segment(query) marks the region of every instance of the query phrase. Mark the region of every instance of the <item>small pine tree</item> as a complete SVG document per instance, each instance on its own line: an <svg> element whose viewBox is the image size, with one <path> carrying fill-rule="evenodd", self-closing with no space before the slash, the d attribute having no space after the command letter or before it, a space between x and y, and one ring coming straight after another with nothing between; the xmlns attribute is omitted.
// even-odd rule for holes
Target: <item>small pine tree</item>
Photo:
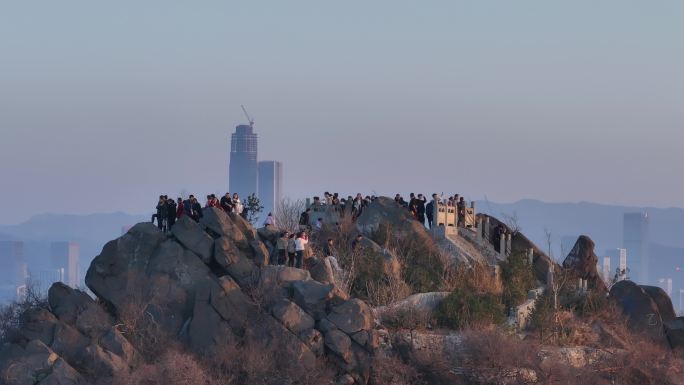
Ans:
<svg viewBox="0 0 684 385"><path fill-rule="evenodd" d="M255 224L259 219L259 215L263 210L264 207L262 206L259 198L254 194L248 196L245 202L245 206L244 210L246 213L246 218L250 223Z"/></svg>

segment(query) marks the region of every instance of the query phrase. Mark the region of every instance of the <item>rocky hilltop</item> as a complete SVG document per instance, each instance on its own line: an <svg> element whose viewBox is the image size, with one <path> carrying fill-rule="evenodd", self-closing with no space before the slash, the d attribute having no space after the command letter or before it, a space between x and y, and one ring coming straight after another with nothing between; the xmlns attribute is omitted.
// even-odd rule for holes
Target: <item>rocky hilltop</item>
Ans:
<svg viewBox="0 0 684 385"><path fill-rule="evenodd" d="M50 288L47 301L14 308L3 325L0 353L0 383L9 385L164 384L377 384L510 384L631 383L681 384L681 361L676 350L684 344L682 318L676 318L669 298L659 289L623 281L608 286L597 274L592 240L583 236L560 266L522 235L493 217L479 216L480 220L512 235L506 250L500 248L492 235L481 229L460 229L446 241L422 226L390 199L380 198L370 204L355 222L346 217L313 233L311 256L307 269L268 265L280 231L272 228L255 229L241 217L208 207L199 223L183 216L167 235L149 223L140 223L116 240L107 243L88 269L86 284L94 296L58 283ZM322 256L319 248L328 238L338 242L337 259ZM364 237L352 250L350 243L359 233ZM647 367L632 367L638 360Z"/></svg>

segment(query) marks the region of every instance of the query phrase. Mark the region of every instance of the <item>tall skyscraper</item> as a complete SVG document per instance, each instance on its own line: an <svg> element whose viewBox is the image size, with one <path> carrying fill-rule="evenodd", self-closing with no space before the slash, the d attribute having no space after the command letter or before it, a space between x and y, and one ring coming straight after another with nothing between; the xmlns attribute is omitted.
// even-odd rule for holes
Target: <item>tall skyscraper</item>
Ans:
<svg viewBox="0 0 684 385"><path fill-rule="evenodd" d="M27 270L27 265L24 256L24 243L20 241L0 241L0 285L8 285L12 286L17 285L23 285L28 275Z"/></svg>
<svg viewBox="0 0 684 385"><path fill-rule="evenodd" d="M630 278L634 281L640 284L650 284L649 267L650 260L649 253L649 223L647 213L624 213L623 230L623 246L629 254L630 262Z"/></svg>
<svg viewBox="0 0 684 385"><path fill-rule="evenodd" d="M253 127L250 125L238 125L235 132L231 137L231 145L229 171L229 190L231 194L237 192L242 200L246 199L250 194L257 194L257 175L258 171L257 166L257 134L253 132Z"/></svg>
<svg viewBox="0 0 684 385"><path fill-rule="evenodd" d="M679 292L679 314L680 316L684 316L684 289L680 289Z"/></svg>
<svg viewBox="0 0 684 385"><path fill-rule="evenodd" d="M258 164L258 196L264 209L264 217L270 212L276 213L275 212L282 198L282 184L283 166L281 162L277 161L260 161Z"/></svg>
<svg viewBox="0 0 684 385"><path fill-rule="evenodd" d="M79 263L80 253L80 247L78 243L72 242L53 242L51 245L51 269L58 269L62 268L65 270L64 279L64 283L72 288L76 288L80 283Z"/></svg>
<svg viewBox="0 0 684 385"><path fill-rule="evenodd" d="M627 278L627 250L623 248L613 248L606 251L606 255L613 261L612 264L617 265L617 269L621 272L618 277L618 282ZM611 280L614 276L616 271L614 269L611 273Z"/></svg>

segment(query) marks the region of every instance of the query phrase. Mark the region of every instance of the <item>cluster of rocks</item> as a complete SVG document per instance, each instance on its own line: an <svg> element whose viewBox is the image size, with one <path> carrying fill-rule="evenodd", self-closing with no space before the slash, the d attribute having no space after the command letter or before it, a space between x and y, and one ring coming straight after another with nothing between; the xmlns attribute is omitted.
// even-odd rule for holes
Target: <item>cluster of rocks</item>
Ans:
<svg viewBox="0 0 684 385"><path fill-rule="evenodd" d="M645 332L657 339L663 339L673 348L684 348L684 317L677 317L670 298L662 288L653 286L640 285L628 280L623 280L612 286L610 290L610 296L620 307L629 320L632 327L640 331Z"/></svg>
<svg viewBox="0 0 684 385"><path fill-rule="evenodd" d="M50 288L48 297L51 310L37 308L30 310L24 315L23 326L18 332L14 343L4 345L0 350L0 382L7 385L22 384L86 384L85 376L95 372L104 377L111 377L117 373L127 372L138 363L139 359L137 352L114 324L114 319L98 304L86 294L57 282Z"/></svg>
<svg viewBox="0 0 684 385"><path fill-rule="evenodd" d="M106 244L101 254L94 259L87 273L86 284L97 297L98 303L82 292L56 283L50 290L50 310L37 310L29 315L21 331L21 338L0 350L0 371L11 376L3 378L7 384L81 384L94 373L109 378L137 366L139 355L114 324L124 324L132 317L144 315L146 324L154 325L176 340L201 355L218 355L230 342L275 349L303 367L314 368L318 357L325 355L336 364L340 374L361 384L366 383L370 372L370 359L378 345L376 323L370 308L362 301L350 298L327 277L320 282L312 278L308 271L286 267L268 266L269 251L255 229L242 218L210 207L198 223L184 216L175 224L170 235L165 234L149 223L138 224L121 237Z"/></svg>

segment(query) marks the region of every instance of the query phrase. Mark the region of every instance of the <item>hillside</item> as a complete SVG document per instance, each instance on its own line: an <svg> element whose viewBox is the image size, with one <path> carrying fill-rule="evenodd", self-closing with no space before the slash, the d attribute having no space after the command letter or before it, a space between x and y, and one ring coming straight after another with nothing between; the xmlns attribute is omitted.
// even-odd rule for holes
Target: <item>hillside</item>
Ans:
<svg viewBox="0 0 684 385"><path fill-rule="evenodd" d="M166 384L333 384L337 385L466 384L682 384L684 320L674 316L671 301L658 289L623 281L609 289L597 277L594 244L587 236L579 239L562 265L555 264L523 234L500 226L496 217L489 217L489 223L511 239L505 249L497 249L494 235L483 228L458 229L451 248L438 247L439 231L428 231L389 198L378 198L365 207L358 218L330 212L338 217L313 232L304 253L304 269L270 264L281 232L269 227L257 230L240 217L210 207L198 224L184 215L167 235L148 222L137 224L124 235L107 243L88 269L86 283L96 298L61 284L54 284L47 299L31 297L0 312L0 377L5 385ZM333 242L334 258L321 253L329 238Z"/></svg>

